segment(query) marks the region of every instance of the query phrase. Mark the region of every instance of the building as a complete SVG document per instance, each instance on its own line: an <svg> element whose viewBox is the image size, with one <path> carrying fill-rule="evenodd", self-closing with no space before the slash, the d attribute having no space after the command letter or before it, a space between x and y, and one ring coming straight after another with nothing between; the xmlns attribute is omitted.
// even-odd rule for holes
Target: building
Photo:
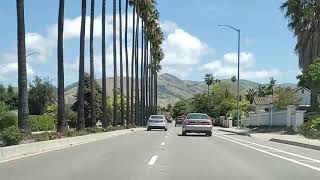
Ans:
<svg viewBox="0 0 320 180"><path fill-rule="evenodd" d="M264 97L255 97L254 100L255 112L261 112L261 111L263 112L269 109L275 108L274 107L273 103L275 102L276 98L272 96L266 96Z"/></svg>

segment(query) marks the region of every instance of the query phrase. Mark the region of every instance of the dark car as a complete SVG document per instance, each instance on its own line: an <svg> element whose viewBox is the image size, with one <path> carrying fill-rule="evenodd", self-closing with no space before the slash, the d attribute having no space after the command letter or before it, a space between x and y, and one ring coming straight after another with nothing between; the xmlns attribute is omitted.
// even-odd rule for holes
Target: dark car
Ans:
<svg viewBox="0 0 320 180"><path fill-rule="evenodd" d="M175 126L179 125L183 125L182 124L184 120L184 117L182 116L178 116L175 121Z"/></svg>

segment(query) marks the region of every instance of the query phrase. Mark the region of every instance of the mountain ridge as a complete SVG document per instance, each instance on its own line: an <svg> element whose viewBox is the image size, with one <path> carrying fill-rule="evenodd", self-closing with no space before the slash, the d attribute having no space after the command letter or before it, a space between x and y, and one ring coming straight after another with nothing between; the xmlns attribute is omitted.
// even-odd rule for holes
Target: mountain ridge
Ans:
<svg viewBox="0 0 320 180"><path fill-rule="evenodd" d="M158 76L158 104L161 106L165 106L168 104L173 104L178 101L182 99L186 99L191 97L196 94L203 93L207 93L207 86L204 81L183 80L171 74L163 73ZM66 104L72 104L75 100L75 96L77 92L78 83L76 82L65 87L65 94ZM248 89L257 89L260 83L255 82L248 80L240 79L240 94L245 94ZM107 94L108 96L112 95L113 81L113 77L107 77ZM229 79L224 79L220 81L230 87L231 92L236 92L236 84L234 83ZM292 83L284 83L280 84L276 85L282 87L288 87L295 88L298 86ZM101 79L96 79L98 84L102 85ZM126 87L124 83L124 90ZM119 86L119 82L118 80L118 88Z"/></svg>

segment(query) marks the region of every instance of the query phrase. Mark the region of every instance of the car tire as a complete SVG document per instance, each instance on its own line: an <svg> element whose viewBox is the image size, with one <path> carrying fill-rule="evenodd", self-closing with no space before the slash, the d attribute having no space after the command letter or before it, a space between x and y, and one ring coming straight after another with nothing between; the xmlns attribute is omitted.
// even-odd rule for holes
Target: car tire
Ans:
<svg viewBox="0 0 320 180"><path fill-rule="evenodd" d="M167 131L167 128L165 128L164 131Z"/></svg>
<svg viewBox="0 0 320 180"><path fill-rule="evenodd" d="M184 131L182 131L182 136L186 136L188 134Z"/></svg>
<svg viewBox="0 0 320 180"><path fill-rule="evenodd" d="M147 131L151 131L151 128L147 128Z"/></svg>
<svg viewBox="0 0 320 180"><path fill-rule="evenodd" d="M207 132L206 135L208 136L212 136L212 132Z"/></svg>

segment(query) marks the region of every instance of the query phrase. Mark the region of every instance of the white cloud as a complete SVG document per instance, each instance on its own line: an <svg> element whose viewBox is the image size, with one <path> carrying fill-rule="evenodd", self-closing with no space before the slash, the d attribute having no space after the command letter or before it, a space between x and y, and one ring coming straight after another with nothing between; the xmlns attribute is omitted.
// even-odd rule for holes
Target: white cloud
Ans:
<svg viewBox="0 0 320 180"><path fill-rule="evenodd" d="M281 73L276 69L256 69L254 62L255 61L254 56L252 53L246 52L241 52L240 57L240 78L243 79L256 79L254 80L278 76ZM224 55L222 60L215 60L203 65L199 68L200 70L213 73L216 76L222 78L229 78L237 74L237 53L228 53Z"/></svg>
<svg viewBox="0 0 320 180"><path fill-rule="evenodd" d="M160 25L163 31L163 32L172 33L178 28L177 24L171 21L163 21L165 22L161 22Z"/></svg>
<svg viewBox="0 0 320 180"><path fill-rule="evenodd" d="M42 62L47 61L47 60L52 54L52 52L55 47L55 43L54 39L50 38L47 38L40 34L36 33L28 33L27 32L25 42L26 40L26 45L27 53L37 52L38 54L33 56L27 57L31 60L37 60Z"/></svg>
<svg viewBox="0 0 320 180"><path fill-rule="evenodd" d="M78 17L71 19L66 18L64 24L64 40L79 38L80 34L81 22L81 16L78 16ZM94 37L99 38L101 38L102 34L102 15L100 14L94 18ZM113 19L112 15L106 15L106 28L105 26L106 32L106 38L111 37L113 32L113 23L112 19ZM85 35L86 39L89 39L90 35L90 16L86 16L86 22L85 29L86 33ZM128 31L130 34L133 26L132 18L132 14L128 14ZM57 37L57 23L50 28L50 33L53 37ZM122 14L122 26L123 32L124 34L125 22L125 14ZM116 18L117 22L117 31L118 33L119 23L119 17L118 14Z"/></svg>
<svg viewBox="0 0 320 180"><path fill-rule="evenodd" d="M1 66L0 67L0 78L7 78L9 76L13 76L13 75L17 76L18 68L18 63L16 62L11 62L6 64L5 64ZM28 63L27 65L27 74L29 75L33 75L34 73L34 72L30 65Z"/></svg>
<svg viewBox="0 0 320 180"><path fill-rule="evenodd" d="M240 63L241 67L250 67L254 65L254 55L251 53L245 52L241 52L240 55L240 61L241 59ZM238 54L236 53L228 53L224 55L224 60L229 63L234 65L238 63Z"/></svg>
<svg viewBox="0 0 320 180"><path fill-rule="evenodd" d="M193 69L192 67L200 62L203 57L209 54L210 50L207 45L198 38L185 31L177 26L174 22L168 21L164 21L161 25L164 32L168 33L163 43L163 48L165 56L161 64L163 68L162 72L166 72L185 78L189 76L192 73Z"/></svg>

